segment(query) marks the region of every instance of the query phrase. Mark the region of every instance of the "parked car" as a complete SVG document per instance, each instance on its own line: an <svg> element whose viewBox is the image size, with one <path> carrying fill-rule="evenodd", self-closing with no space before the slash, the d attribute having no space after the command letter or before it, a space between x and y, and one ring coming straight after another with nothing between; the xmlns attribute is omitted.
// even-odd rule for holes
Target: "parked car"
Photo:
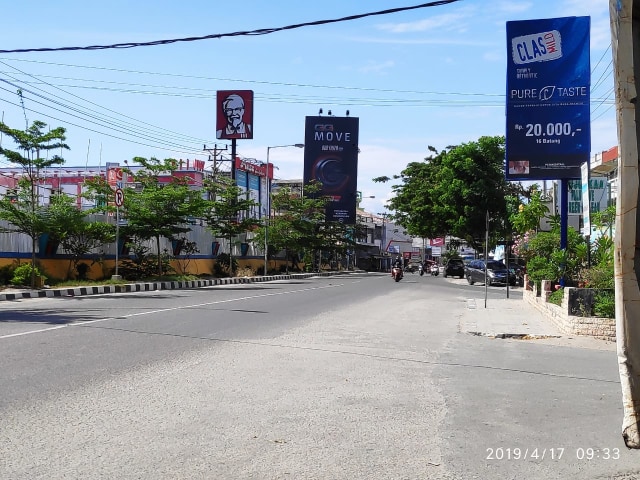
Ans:
<svg viewBox="0 0 640 480"><path fill-rule="evenodd" d="M457 276L461 279L465 277L465 268L464 261L460 258L453 258L448 260L443 271L443 275L445 278L449 276L454 277L452 276Z"/></svg>
<svg viewBox="0 0 640 480"><path fill-rule="evenodd" d="M485 281L485 269L487 286L490 286L496 284L506 284L508 283L513 286L516 280L515 274L509 272L506 266L502 261L490 260L485 262L484 260L474 260L468 264L465 270L465 275L469 284L473 285L475 282L484 283Z"/></svg>

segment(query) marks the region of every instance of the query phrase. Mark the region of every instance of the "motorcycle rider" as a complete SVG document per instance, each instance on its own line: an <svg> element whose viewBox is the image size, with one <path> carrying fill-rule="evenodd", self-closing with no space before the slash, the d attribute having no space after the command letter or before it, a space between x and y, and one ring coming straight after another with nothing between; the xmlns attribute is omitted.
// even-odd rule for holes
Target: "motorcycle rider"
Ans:
<svg viewBox="0 0 640 480"><path fill-rule="evenodd" d="M399 257L397 257L394 262L393 261L391 274L393 277L393 269L397 268L402 269L403 265L402 259Z"/></svg>

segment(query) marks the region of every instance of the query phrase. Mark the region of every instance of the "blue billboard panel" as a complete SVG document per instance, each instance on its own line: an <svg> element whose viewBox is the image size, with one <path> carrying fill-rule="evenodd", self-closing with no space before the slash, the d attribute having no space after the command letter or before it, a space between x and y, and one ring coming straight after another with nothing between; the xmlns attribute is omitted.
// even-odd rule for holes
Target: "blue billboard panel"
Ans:
<svg viewBox="0 0 640 480"><path fill-rule="evenodd" d="M507 73L506 144L506 162L505 175L508 180L526 180L580 178L580 165L590 158L590 17L565 17L551 19L516 21L507 22L508 69Z"/></svg>

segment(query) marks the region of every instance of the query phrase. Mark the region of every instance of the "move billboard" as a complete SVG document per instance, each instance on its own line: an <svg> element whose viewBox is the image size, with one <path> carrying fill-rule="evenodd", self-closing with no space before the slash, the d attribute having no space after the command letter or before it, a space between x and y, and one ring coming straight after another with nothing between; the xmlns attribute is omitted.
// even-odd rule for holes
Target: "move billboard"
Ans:
<svg viewBox="0 0 640 480"><path fill-rule="evenodd" d="M581 178L580 167L590 156L590 17L564 17L560 18L507 22L507 43L508 49L506 127L506 154L505 177L510 180L527 180Z"/></svg>
<svg viewBox="0 0 640 480"><path fill-rule="evenodd" d="M327 221L335 221L350 224L356 224L357 176L359 119L355 117L314 116L306 117L305 126L304 184L307 185L314 181L320 182L321 190L314 196L324 196L330 199L326 209L326 215Z"/></svg>

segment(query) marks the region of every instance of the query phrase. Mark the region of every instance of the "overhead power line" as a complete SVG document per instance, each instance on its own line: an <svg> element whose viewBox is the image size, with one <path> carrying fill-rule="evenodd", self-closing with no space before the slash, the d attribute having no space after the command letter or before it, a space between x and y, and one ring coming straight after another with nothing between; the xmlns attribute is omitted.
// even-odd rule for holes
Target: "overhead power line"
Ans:
<svg viewBox="0 0 640 480"><path fill-rule="evenodd" d="M260 29L227 33L212 34L203 36L181 38L173 39L159 40L148 42L131 42L108 45L99 45L79 47L32 48L26 49L0 50L0 53L17 53L40 52L65 51L92 50L116 49L163 45L181 42L189 42L229 37L265 35L282 31L296 29L304 27L322 25L350 21L372 16L386 15L406 11L431 7L440 6L456 2L461 0L439 0L413 6L401 7L379 11L360 14L334 19L312 21L280 27Z"/></svg>

